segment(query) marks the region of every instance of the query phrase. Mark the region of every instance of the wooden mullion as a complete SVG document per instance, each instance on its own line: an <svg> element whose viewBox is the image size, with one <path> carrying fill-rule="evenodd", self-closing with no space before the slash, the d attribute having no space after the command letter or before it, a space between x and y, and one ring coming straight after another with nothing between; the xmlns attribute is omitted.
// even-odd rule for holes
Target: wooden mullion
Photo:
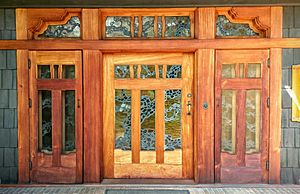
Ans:
<svg viewBox="0 0 300 194"><path fill-rule="evenodd" d="M134 24L135 20L134 22L134 16L131 16L131 27L130 25L131 33L131 38L134 38Z"/></svg>
<svg viewBox="0 0 300 194"><path fill-rule="evenodd" d="M244 66L244 78L247 78L248 76L248 68L249 64L247 63L245 63Z"/></svg>
<svg viewBox="0 0 300 194"><path fill-rule="evenodd" d="M159 79L159 65L155 65L155 71L156 79Z"/></svg>
<svg viewBox="0 0 300 194"><path fill-rule="evenodd" d="M60 90L53 90L52 93L52 156L53 154L52 163L53 167L57 167L61 166L61 145L62 133L61 135L62 129L61 131L62 123L62 105L61 98L62 100L62 95Z"/></svg>
<svg viewBox="0 0 300 194"><path fill-rule="evenodd" d="M261 87L262 81L261 79L253 78L238 78L236 79L224 79L221 81L222 89L260 89Z"/></svg>
<svg viewBox="0 0 300 194"><path fill-rule="evenodd" d="M154 34L155 32L154 37L157 38L158 38L158 16L156 16L158 15L154 16Z"/></svg>
<svg viewBox="0 0 300 194"><path fill-rule="evenodd" d="M141 77L141 65L138 65L137 68L137 79L140 79Z"/></svg>
<svg viewBox="0 0 300 194"><path fill-rule="evenodd" d="M236 132L238 135L236 141L236 151L237 159L236 161L238 166L245 166L245 162L246 142L246 90L238 90L237 93L237 114L238 112L237 119L237 132Z"/></svg>
<svg viewBox="0 0 300 194"><path fill-rule="evenodd" d="M164 146L165 126L165 116L164 118L165 107L164 90L156 90L155 104L156 104L155 120L156 138L156 163L160 164L164 163Z"/></svg>
<svg viewBox="0 0 300 194"><path fill-rule="evenodd" d="M163 66L162 78L166 79L164 78L166 78L167 70L167 65L165 63Z"/></svg>
<svg viewBox="0 0 300 194"><path fill-rule="evenodd" d="M133 79L134 79L134 70L133 66L135 66L131 64L130 66L129 64L130 72L130 78Z"/></svg>
<svg viewBox="0 0 300 194"><path fill-rule="evenodd" d="M140 102L141 96L141 91L139 90L132 90L132 114L131 112L132 118L131 116L132 122L132 163L140 163L140 143L141 139L140 136L141 131L140 114L141 107L140 106L141 100Z"/></svg>
<svg viewBox="0 0 300 194"><path fill-rule="evenodd" d="M162 79L139 79L141 80L135 79L117 79L113 82L115 83L115 88L118 89L131 89L129 90L135 89L148 90L152 90L153 88L160 89L181 89L181 88L183 85L183 81L179 79L170 80L166 79L160 80Z"/></svg>
<svg viewBox="0 0 300 194"><path fill-rule="evenodd" d="M138 34L138 38L141 38L142 36L142 26L143 28L142 21L142 17L140 14L138 17L139 24L138 28L139 26Z"/></svg>
<svg viewBox="0 0 300 194"><path fill-rule="evenodd" d="M162 38L166 37L165 36L165 29L166 31L165 27L165 23L166 21L165 20L165 16L164 15L160 16L162 17Z"/></svg>

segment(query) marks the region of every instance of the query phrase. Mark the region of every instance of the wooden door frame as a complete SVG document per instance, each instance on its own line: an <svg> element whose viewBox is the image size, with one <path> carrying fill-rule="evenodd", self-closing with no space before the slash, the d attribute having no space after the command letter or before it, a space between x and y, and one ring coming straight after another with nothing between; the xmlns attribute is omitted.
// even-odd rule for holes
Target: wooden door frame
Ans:
<svg viewBox="0 0 300 194"><path fill-rule="evenodd" d="M80 9L82 20L82 40L57 40L53 41L45 40L28 40L28 34L30 30L30 22L34 9L16 9L16 34L17 40L0 40L0 49L17 49L18 118L18 183L29 183L29 177L29 117L28 99L29 95L28 54L28 50L45 50L46 46L50 50L83 50L83 75L84 99L92 99L102 95L103 86L102 77L102 52L149 52L153 51L158 52L169 51L182 52L195 52L194 85L195 118L194 123L196 144L194 148L195 152L195 183L214 183L214 153L213 149L214 139L214 61L215 49L266 49L271 48L270 67L270 109L272 113L270 120L270 139L269 150L270 166L269 183L280 183L280 161L281 117L281 48L300 48L300 38L282 38L282 7L268 7L270 11L269 18L270 37L253 39L215 39L215 23L216 7L195 9L195 39L187 40L122 40L118 41L112 40L101 40L100 19L101 9ZM84 183L99 183L103 178L102 149L102 101L91 103L85 100L84 105L84 144L90 146L84 146ZM207 103L207 110L202 106ZM254 10L255 8L247 7Z"/></svg>

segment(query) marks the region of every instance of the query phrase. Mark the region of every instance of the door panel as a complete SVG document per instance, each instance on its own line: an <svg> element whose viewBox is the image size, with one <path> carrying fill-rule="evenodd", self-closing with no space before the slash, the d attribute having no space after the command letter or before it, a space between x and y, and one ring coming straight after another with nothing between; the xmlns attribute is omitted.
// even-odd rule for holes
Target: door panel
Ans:
<svg viewBox="0 0 300 194"><path fill-rule="evenodd" d="M268 173L266 167L266 163L268 159L268 140L269 128L268 124L269 116L269 111L267 106L269 82L269 74L267 64L269 54L268 50L251 50L249 51L216 51L216 58L217 65L215 83L216 107L215 130L215 172L216 182L227 183L266 183L268 179Z"/></svg>
<svg viewBox="0 0 300 194"><path fill-rule="evenodd" d="M113 54L104 56L104 111L104 178L193 178L193 139L192 118L192 111L191 107L192 97L193 56L190 54L162 54Z"/></svg>
<svg viewBox="0 0 300 194"><path fill-rule="evenodd" d="M46 51L39 52L33 51L29 53L32 66L30 70L30 97L32 106L30 109L30 150L32 166L31 175L31 181L39 183L78 183L82 182L82 111L81 107L82 85L82 76L81 51L66 51L62 52Z"/></svg>

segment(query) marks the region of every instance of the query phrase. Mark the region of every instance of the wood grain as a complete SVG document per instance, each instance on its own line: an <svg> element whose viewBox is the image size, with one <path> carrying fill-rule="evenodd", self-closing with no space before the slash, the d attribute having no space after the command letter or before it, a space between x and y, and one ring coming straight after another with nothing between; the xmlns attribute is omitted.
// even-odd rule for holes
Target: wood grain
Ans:
<svg viewBox="0 0 300 194"><path fill-rule="evenodd" d="M165 130L165 94L164 90L156 90L155 103L156 107L155 116L156 142L156 163L160 164L164 163L164 158Z"/></svg>
<svg viewBox="0 0 300 194"><path fill-rule="evenodd" d="M81 28L82 32L82 39L85 40L98 40L100 36L99 35L99 27L100 29L99 23L100 16L99 18L99 9L82 9L82 13L81 11L82 17L82 24Z"/></svg>
<svg viewBox="0 0 300 194"><path fill-rule="evenodd" d="M137 89L133 90L132 91L132 99L131 104L132 102L132 113L131 111L132 117L132 140L131 138L132 144L132 163L140 163L140 151L141 133L141 121L140 123L141 117L141 101L140 103L141 95L141 91Z"/></svg>

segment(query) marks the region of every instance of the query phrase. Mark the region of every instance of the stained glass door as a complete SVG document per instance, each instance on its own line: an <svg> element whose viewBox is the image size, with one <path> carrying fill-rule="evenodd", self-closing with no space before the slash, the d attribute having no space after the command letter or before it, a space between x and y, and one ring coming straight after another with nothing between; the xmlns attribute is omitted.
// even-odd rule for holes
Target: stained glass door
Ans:
<svg viewBox="0 0 300 194"><path fill-rule="evenodd" d="M269 75L269 70L267 64L269 56L268 50L248 50L246 51L216 51L216 58L215 96L216 100L215 141L215 176L216 182L227 183L266 183L268 179L268 130L269 111L268 107Z"/></svg>
<svg viewBox="0 0 300 194"><path fill-rule="evenodd" d="M65 51L61 52L51 51L32 51L30 54L31 65L30 72L30 131L30 149L32 169L31 170L31 181L38 183L82 183L82 102L81 98L82 94L82 76L81 51Z"/></svg>
<svg viewBox="0 0 300 194"><path fill-rule="evenodd" d="M193 55L177 53L173 54L157 53L155 54L110 54L104 56L104 97L103 101L104 107L104 178L168 178L189 179L193 178L193 154L192 101Z"/></svg>

